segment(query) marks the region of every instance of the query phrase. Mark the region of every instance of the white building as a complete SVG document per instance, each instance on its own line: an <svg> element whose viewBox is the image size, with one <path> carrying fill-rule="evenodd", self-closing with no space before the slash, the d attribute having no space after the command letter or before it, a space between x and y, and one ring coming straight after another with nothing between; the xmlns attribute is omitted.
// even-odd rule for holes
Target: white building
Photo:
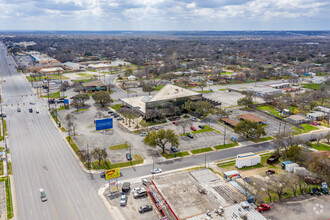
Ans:
<svg viewBox="0 0 330 220"><path fill-rule="evenodd" d="M321 111L321 112L330 113L330 108L322 106L318 106L314 109Z"/></svg>
<svg viewBox="0 0 330 220"><path fill-rule="evenodd" d="M63 64L65 69L76 71L80 70L80 65L77 63L69 62L67 62Z"/></svg>
<svg viewBox="0 0 330 220"><path fill-rule="evenodd" d="M51 68L44 68L40 70L40 72L46 74L46 75L49 74L59 73L63 73L65 71L60 67L53 67Z"/></svg>
<svg viewBox="0 0 330 220"><path fill-rule="evenodd" d="M88 67L89 68L96 70L106 69L111 67L111 65L109 64L100 63L98 64L89 64Z"/></svg>
<svg viewBox="0 0 330 220"><path fill-rule="evenodd" d="M297 124L305 123L306 122L310 120L306 117L301 115L293 115L289 117L288 116L287 120L292 123Z"/></svg>
<svg viewBox="0 0 330 220"><path fill-rule="evenodd" d="M324 118L325 114L325 113L317 111L316 112L308 113L307 116L308 117L312 120L314 121L315 120L322 120Z"/></svg>
<svg viewBox="0 0 330 220"><path fill-rule="evenodd" d="M254 94L259 96L264 97L268 95L275 95L282 94L282 90L276 89L269 87L257 87L253 88L249 89L249 90L254 92Z"/></svg>
<svg viewBox="0 0 330 220"><path fill-rule="evenodd" d="M138 78L136 76L132 75L130 76L128 76L128 80L133 81L134 81Z"/></svg>
<svg viewBox="0 0 330 220"><path fill-rule="evenodd" d="M276 89L282 89L290 87L292 85L289 83L282 83L278 84L274 84L269 86L273 88Z"/></svg>

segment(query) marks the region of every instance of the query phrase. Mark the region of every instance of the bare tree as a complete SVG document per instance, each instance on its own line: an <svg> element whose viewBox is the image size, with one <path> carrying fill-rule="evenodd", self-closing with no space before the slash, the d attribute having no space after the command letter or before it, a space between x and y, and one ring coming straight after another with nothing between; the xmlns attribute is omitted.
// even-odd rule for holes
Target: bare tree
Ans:
<svg viewBox="0 0 330 220"><path fill-rule="evenodd" d="M94 159L98 160L98 165L101 165L101 161L107 157L107 153L105 149L99 148L95 148L91 153L91 154ZM105 160L104 162L106 162Z"/></svg>
<svg viewBox="0 0 330 220"><path fill-rule="evenodd" d="M71 132L73 124L74 124L74 120L76 120L76 118L72 113L71 115L70 113L65 116L66 123L67 121L68 131L68 135L71 136Z"/></svg>
<svg viewBox="0 0 330 220"><path fill-rule="evenodd" d="M190 120L188 119L182 119L178 121L177 124L181 126L183 130L183 134L185 134L185 129L186 127L191 125L192 124Z"/></svg>
<svg viewBox="0 0 330 220"><path fill-rule="evenodd" d="M299 179L298 175L297 175L294 173L286 173L288 181L287 180L287 185L292 191L294 196L296 196L299 185Z"/></svg>
<svg viewBox="0 0 330 220"><path fill-rule="evenodd" d="M272 189L278 196L279 200L281 200L284 193L285 193L287 184L288 182L289 181L287 176L286 173L281 173L278 175L272 175L270 178L272 182L271 185Z"/></svg>
<svg viewBox="0 0 330 220"><path fill-rule="evenodd" d="M102 111L97 111L95 115L95 117L98 117L100 119L106 116L104 114Z"/></svg>

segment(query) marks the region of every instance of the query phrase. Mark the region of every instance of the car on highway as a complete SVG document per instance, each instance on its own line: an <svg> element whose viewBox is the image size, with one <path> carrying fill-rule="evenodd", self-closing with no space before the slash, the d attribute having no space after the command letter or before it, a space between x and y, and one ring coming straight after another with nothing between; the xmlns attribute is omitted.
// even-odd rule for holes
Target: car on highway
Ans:
<svg viewBox="0 0 330 220"><path fill-rule="evenodd" d="M206 128L202 125L197 126L201 129L205 129Z"/></svg>
<svg viewBox="0 0 330 220"><path fill-rule="evenodd" d="M39 111L40 110L36 109L36 113L39 113Z"/></svg>
<svg viewBox="0 0 330 220"><path fill-rule="evenodd" d="M29 112L32 113L33 111L32 107L31 109L30 107Z"/></svg>
<svg viewBox="0 0 330 220"><path fill-rule="evenodd" d="M36 103L32 101L30 103L31 105L35 105Z"/></svg>
<svg viewBox="0 0 330 220"><path fill-rule="evenodd" d="M163 172L161 171L163 170L159 168L155 168L151 170L151 174L155 174Z"/></svg>
<svg viewBox="0 0 330 220"><path fill-rule="evenodd" d="M139 209L139 213L143 213L147 212L152 211L152 206L148 205L144 205L146 206L141 206Z"/></svg>
<svg viewBox="0 0 330 220"><path fill-rule="evenodd" d="M193 134L188 133L187 136L187 137L192 138L194 138Z"/></svg>
<svg viewBox="0 0 330 220"><path fill-rule="evenodd" d="M17 108L17 112L21 112L21 109L19 108Z"/></svg>
<svg viewBox="0 0 330 220"><path fill-rule="evenodd" d="M127 202L127 197L126 193L122 193L121 195L120 202L120 206L126 206Z"/></svg>
<svg viewBox="0 0 330 220"><path fill-rule="evenodd" d="M128 161L131 161L132 159L132 157L130 153L126 153L126 157Z"/></svg>
<svg viewBox="0 0 330 220"><path fill-rule="evenodd" d="M175 153L180 151L175 147L173 146L170 148L172 152L174 152Z"/></svg>
<svg viewBox="0 0 330 220"><path fill-rule="evenodd" d="M40 197L42 202L47 201L47 199L45 191L43 188L41 188L39 189L40 193Z"/></svg>
<svg viewBox="0 0 330 220"><path fill-rule="evenodd" d="M3 112L1 115L0 113L0 118L5 118L6 116Z"/></svg>
<svg viewBox="0 0 330 220"><path fill-rule="evenodd" d="M196 131L196 128L193 126L191 126L190 129L194 131Z"/></svg>

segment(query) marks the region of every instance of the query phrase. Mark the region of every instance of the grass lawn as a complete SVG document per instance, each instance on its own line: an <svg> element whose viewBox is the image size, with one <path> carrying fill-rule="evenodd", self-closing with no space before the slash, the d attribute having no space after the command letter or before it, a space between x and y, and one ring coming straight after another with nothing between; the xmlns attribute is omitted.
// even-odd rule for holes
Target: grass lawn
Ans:
<svg viewBox="0 0 330 220"><path fill-rule="evenodd" d="M3 175L4 173L3 161L0 161L0 175Z"/></svg>
<svg viewBox="0 0 330 220"><path fill-rule="evenodd" d="M234 73L228 72L222 72L221 75L232 75Z"/></svg>
<svg viewBox="0 0 330 220"><path fill-rule="evenodd" d="M77 75L87 78L88 77L93 77L93 75L92 74L82 73L78 73Z"/></svg>
<svg viewBox="0 0 330 220"><path fill-rule="evenodd" d="M250 140L257 143L259 142L262 142L270 140L273 140L273 137L269 136L267 137L263 137L252 139Z"/></svg>
<svg viewBox="0 0 330 220"><path fill-rule="evenodd" d="M125 149L130 147L129 144L125 143L122 144L116 145L114 145L109 147L110 150L116 150Z"/></svg>
<svg viewBox="0 0 330 220"><path fill-rule="evenodd" d="M177 157L182 157L187 156L190 154L186 151L182 151L184 152L173 153L169 153L165 152L164 154L162 153L161 152L161 156L166 157L164 158L169 159Z"/></svg>
<svg viewBox="0 0 330 220"><path fill-rule="evenodd" d="M57 107L57 111L65 110L67 108L63 105L61 105L58 109Z"/></svg>
<svg viewBox="0 0 330 220"><path fill-rule="evenodd" d="M317 143L313 144L312 143L312 148L316 149L320 151L330 151L330 146L322 143L321 142L318 146Z"/></svg>
<svg viewBox="0 0 330 220"><path fill-rule="evenodd" d="M193 134L202 133L207 132L214 131L220 134L222 133L206 125L204 125L204 129L196 130L197 131L192 131Z"/></svg>
<svg viewBox="0 0 330 220"><path fill-rule="evenodd" d="M317 130L320 129L312 125L308 124L302 124L301 126L305 128L303 129L296 127L291 128L296 131L293 132L294 135L296 135L309 132L313 130Z"/></svg>
<svg viewBox="0 0 330 220"><path fill-rule="evenodd" d="M69 143L71 147L79 158L80 158L80 156L78 152L80 151L79 147L77 146L73 139L69 136L67 136L66 139Z"/></svg>
<svg viewBox="0 0 330 220"><path fill-rule="evenodd" d="M73 82L80 83L88 82L94 80L92 79L79 79L77 80L73 80Z"/></svg>
<svg viewBox="0 0 330 220"><path fill-rule="evenodd" d="M1 178L0 177L0 182L5 181L6 191L6 198L7 214L7 219L11 219L14 216L13 211L12 196L10 184L10 179L5 177Z"/></svg>
<svg viewBox="0 0 330 220"><path fill-rule="evenodd" d="M223 145L219 145L213 147L217 150L229 148L236 146L238 146L238 143L237 142L234 142L232 143L227 144Z"/></svg>
<svg viewBox="0 0 330 220"><path fill-rule="evenodd" d="M229 89L226 88L221 88L223 89L219 89L219 91L224 91Z"/></svg>
<svg viewBox="0 0 330 220"><path fill-rule="evenodd" d="M157 91L161 90L164 86L165 85L159 85L155 87L156 92Z"/></svg>
<svg viewBox="0 0 330 220"><path fill-rule="evenodd" d="M121 108L122 104L118 104L114 105L109 106L115 110L117 110Z"/></svg>
<svg viewBox="0 0 330 220"><path fill-rule="evenodd" d="M52 79L59 79L57 80L63 79L61 80L66 79L70 79L67 77L62 75L61 77L60 74L53 74L47 77L50 77ZM27 79L30 83L33 79L33 81L35 80L39 81L44 80L46 76L36 77L34 80L32 77L28 76L26 76Z"/></svg>
<svg viewBox="0 0 330 220"><path fill-rule="evenodd" d="M322 84L317 84L311 83L310 85L308 84L302 84L303 86L303 88L307 88L316 90L320 88L318 87Z"/></svg>
<svg viewBox="0 0 330 220"><path fill-rule="evenodd" d="M10 162L8 162L8 173L9 175L13 174L12 169L12 163Z"/></svg>
<svg viewBox="0 0 330 220"><path fill-rule="evenodd" d="M140 125L143 127L145 127L157 125L166 123L166 121L158 122L153 121L151 122L146 122L145 120L141 120Z"/></svg>
<svg viewBox="0 0 330 220"><path fill-rule="evenodd" d="M192 150L191 151L192 154L197 154L207 152L213 151L214 150L210 147L205 147L207 148L203 148Z"/></svg>
<svg viewBox="0 0 330 220"><path fill-rule="evenodd" d="M133 155L134 160L130 161L113 164L112 165L108 159L106 163L104 163L104 160L102 160L100 165L98 165L98 161L93 161L92 164L92 168L96 170L101 169L108 169L124 167L131 166L139 164L141 164L145 161L144 160L141 155Z"/></svg>
<svg viewBox="0 0 330 220"><path fill-rule="evenodd" d="M203 92L201 91L195 91L198 93L212 93L214 91L207 90L203 90Z"/></svg>
<svg viewBox="0 0 330 220"><path fill-rule="evenodd" d="M60 92L56 92L54 93L50 93L49 98L53 98L56 99L61 98ZM48 98L48 95L44 95L46 96L41 96L44 98Z"/></svg>
<svg viewBox="0 0 330 220"><path fill-rule="evenodd" d="M271 114L275 116L276 116L280 117L280 113L279 112L275 110L276 109L272 107L267 105L263 105L265 106L258 106L257 108L263 111L269 112Z"/></svg>

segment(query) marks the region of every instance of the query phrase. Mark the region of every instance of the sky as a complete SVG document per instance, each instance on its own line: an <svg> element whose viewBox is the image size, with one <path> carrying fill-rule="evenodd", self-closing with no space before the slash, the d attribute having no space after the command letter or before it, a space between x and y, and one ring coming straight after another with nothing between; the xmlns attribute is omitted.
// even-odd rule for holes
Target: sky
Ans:
<svg viewBox="0 0 330 220"><path fill-rule="evenodd" d="M194 0L77 0L0 0L0 30L81 30L100 31L123 30L146 30L163 31L172 30L176 31L213 30L219 31L224 30L330 30L330 0Z"/></svg>

